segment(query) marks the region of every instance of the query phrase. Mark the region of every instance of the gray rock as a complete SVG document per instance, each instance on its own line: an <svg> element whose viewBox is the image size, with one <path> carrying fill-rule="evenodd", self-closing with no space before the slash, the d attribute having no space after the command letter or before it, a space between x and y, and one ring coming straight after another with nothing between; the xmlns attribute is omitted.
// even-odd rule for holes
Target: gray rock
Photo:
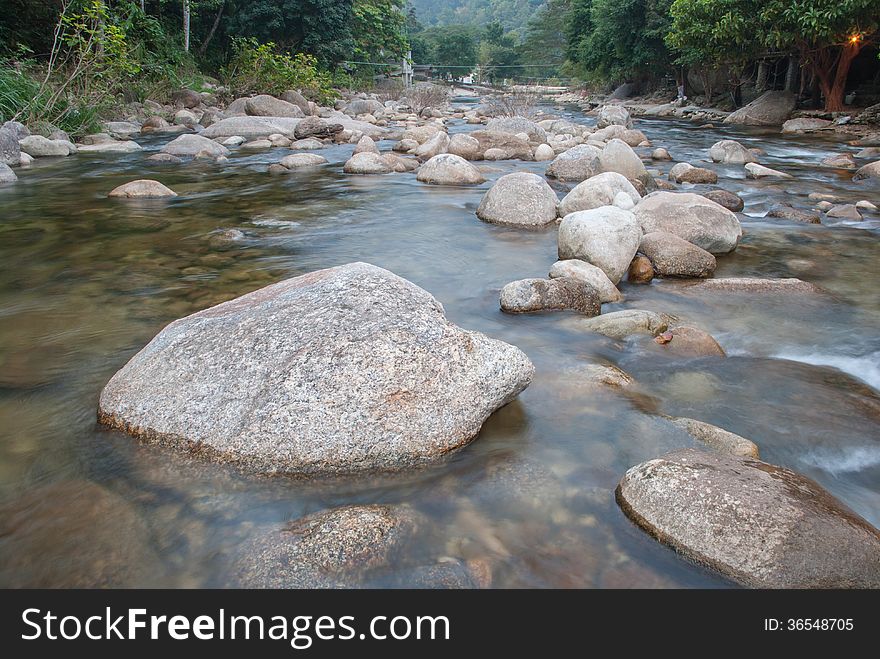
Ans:
<svg viewBox="0 0 880 659"><path fill-rule="evenodd" d="M602 151L599 157L600 168L602 172L616 172L633 181L640 181L646 185L651 179L648 174L644 164L630 146L620 139L612 139Z"/></svg>
<svg viewBox="0 0 880 659"><path fill-rule="evenodd" d="M212 139L240 136L248 140L253 140L267 137L273 134L293 135L299 123L308 120L295 118L246 116L231 116L214 124L202 131L201 136Z"/></svg>
<svg viewBox="0 0 880 659"><path fill-rule="evenodd" d="M392 162L386 157L378 153L368 152L362 152L353 155L343 166L344 173L365 175L372 174L382 174L391 173L394 169Z"/></svg>
<svg viewBox="0 0 880 659"><path fill-rule="evenodd" d="M675 277L702 278L711 276L716 268L716 259L712 254L689 242L671 233L660 231L646 233L642 238L639 248L639 252L645 255L651 262L656 274L663 277Z"/></svg>
<svg viewBox="0 0 880 659"><path fill-rule="evenodd" d="M624 175L614 172L607 172L593 176L574 187L562 201L559 206L559 215L563 217L574 212L607 206L614 205L617 195L622 193L632 200L633 206L640 201L641 197L630 181Z"/></svg>
<svg viewBox="0 0 880 659"><path fill-rule="evenodd" d="M716 203L733 212L741 212L744 208L744 203L743 199L734 193L726 190L717 189L706 192L702 192L702 196Z"/></svg>
<svg viewBox="0 0 880 659"><path fill-rule="evenodd" d="M181 109L175 115L173 121L174 124L180 126L192 127L198 124L199 119L191 110Z"/></svg>
<svg viewBox="0 0 880 659"><path fill-rule="evenodd" d="M302 118L306 116L300 107L269 95L259 95L247 99L245 105L245 111L248 116L277 117Z"/></svg>
<svg viewBox="0 0 880 659"><path fill-rule="evenodd" d="M642 232L633 213L611 206L598 208L569 214L563 219L558 231L558 259L578 259L586 261L602 269L613 283L617 284L626 272L638 248Z"/></svg>
<svg viewBox="0 0 880 659"><path fill-rule="evenodd" d="M880 179L880 161L876 161L865 165L858 169L853 178L854 181L858 181L866 179Z"/></svg>
<svg viewBox="0 0 880 659"><path fill-rule="evenodd" d="M108 194L108 197L139 198L150 198L173 197L178 196L175 192L159 182L154 180L142 179L130 182L117 187Z"/></svg>
<svg viewBox="0 0 880 659"><path fill-rule="evenodd" d="M374 140L370 137L365 135L359 140L354 149L353 154L364 153L370 153L379 154L379 150Z"/></svg>
<svg viewBox="0 0 880 659"><path fill-rule="evenodd" d="M190 109L198 107L202 102L201 94L193 90L184 88L176 91L172 93L172 101L177 105L181 107Z"/></svg>
<svg viewBox="0 0 880 659"><path fill-rule="evenodd" d="M809 132L823 129L833 125L833 121L816 118L797 118L785 121L782 125L782 133L788 133Z"/></svg>
<svg viewBox="0 0 880 659"><path fill-rule="evenodd" d="M180 157L194 157L198 154L202 153L206 153L213 157L227 156L231 153L226 147L208 138L201 135L189 134L179 136L164 146L162 150L163 153Z"/></svg>
<svg viewBox="0 0 880 659"><path fill-rule="evenodd" d="M679 183L704 184L712 184L717 183L718 179L717 173L711 170L705 168L695 167L687 163L678 163L670 169L668 176L669 180Z"/></svg>
<svg viewBox="0 0 880 659"><path fill-rule="evenodd" d="M280 165L289 170L293 170L308 167L312 167L327 164L328 160L322 156L315 154L300 153L287 156L280 161Z"/></svg>
<svg viewBox="0 0 880 659"><path fill-rule="evenodd" d="M121 121L112 121L103 123L104 130L116 139L123 140L127 140L132 136L141 132L141 125L133 122Z"/></svg>
<svg viewBox="0 0 880 659"><path fill-rule="evenodd" d="M833 168L842 169L857 169L857 164L852 154L848 153L841 153L839 154L833 154L823 159L820 163L820 165Z"/></svg>
<svg viewBox="0 0 880 659"><path fill-rule="evenodd" d="M117 141L113 141L87 145L78 145L78 151L82 153L133 153L142 151L142 147L137 143L133 141Z"/></svg>
<svg viewBox="0 0 880 659"><path fill-rule="evenodd" d="M880 146L876 146L872 147L867 147L862 149L854 155L858 158L867 159L873 158L880 157Z"/></svg>
<svg viewBox="0 0 880 659"><path fill-rule="evenodd" d="M611 303L623 301L623 295L610 280L603 270L585 261L577 259L568 259L555 262L549 272L549 277L554 278L566 277L585 282L594 288L598 292L600 303Z"/></svg>
<svg viewBox="0 0 880 659"><path fill-rule="evenodd" d="M641 130L629 129L631 130L626 130L618 137L624 142L631 147L636 147L642 145L649 146L650 142Z"/></svg>
<svg viewBox="0 0 880 659"><path fill-rule="evenodd" d="M687 289L697 291L715 292L720 291L735 293L764 294L787 294L804 293L811 294L822 293L822 289L814 284L795 278L745 278L713 278L689 283Z"/></svg>
<svg viewBox="0 0 880 659"><path fill-rule="evenodd" d="M625 474L615 493L623 512L651 535L693 561L709 567L743 585L762 588L880 588L880 532L843 505L814 481L794 472L749 458L685 449L633 467Z"/></svg>
<svg viewBox="0 0 880 659"><path fill-rule="evenodd" d="M486 130L494 132L508 133L513 135L524 133L528 135L528 140L539 143L543 143L547 141L547 135L544 129L532 121L523 117L505 117L490 119L486 126Z"/></svg>
<svg viewBox="0 0 880 659"><path fill-rule="evenodd" d="M601 314L601 305L598 292L585 281L563 277L555 279L545 279L533 278L520 280L509 283L502 288L500 296L500 306L503 311L510 313L528 313L532 312L570 310L591 316Z"/></svg>
<svg viewBox="0 0 880 659"><path fill-rule="evenodd" d="M532 158L536 161L549 161L555 159L555 152L552 147L545 143L543 143L536 147Z"/></svg>
<svg viewBox="0 0 880 659"><path fill-rule="evenodd" d="M13 128L4 126L0 130L0 164L4 164L10 166L15 166L19 164L20 160L21 150L17 133Z"/></svg>
<svg viewBox="0 0 880 659"><path fill-rule="evenodd" d="M750 103L730 114L724 119L724 123L729 124L763 126L778 126L783 124L795 109L797 100L795 95L789 92L781 91L768 91Z"/></svg>
<svg viewBox="0 0 880 659"><path fill-rule="evenodd" d="M447 151L452 154L457 155L467 160L478 160L481 156L480 142L469 135L459 133L452 136L449 140Z"/></svg>
<svg viewBox="0 0 880 659"><path fill-rule="evenodd" d="M294 90L289 90L282 93L279 97L281 100L299 107L303 114L303 116L309 116L313 114L308 101L302 94Z"/></svg>
<svg viewBox="0 0 880 659"><path fill-rule="evenodd" d="M611 125L619 125L628 128L632 128L632 120L627 109L621 105L605 105L598 110L597 117L597 127L601 129Z"/></svg>
<svg viewBox="0 0 880 659"><path fill-rule="evenodd" d="M812 224L819 224L821 220L818 214L806 210L795 208L786 204L775 204L768 212L766 217L790 220L803 223Z"/></svg>
<svg viewBox="0 0 880 659"><path fill-rule="evenodd" d="M651 155L652 160L665 161L673 160L670 154L667 149L661 147L661 148L655 148Z"/></svg>
<svg viewBox="0 0 880 659"><path fill-rule="evenodd" d="M856 221L861 221L863 218L855 204L842 204L834 206L826 211L826 216L833 218L844 219Z"/></svg>
<svg viewBox="0 0 880 659"><path fill-rule="evenodd" d="M579 321L578 326L583 329L598 333L619 340L635 334L646 334L655 336L668 329L669 319L663 315L651 311L634 309L629 309L605 314L587 320Z"/></svg>
<svg viewBox="0 0 880 659"><path fill-rule="evenodd" d="M506 157L498 159L509 159L532 160L532 149L528 141L509 133L495 131L481 130L470 133L470 136L477 140L480 145L480 151L484 153L488 150L493 149L499 149Z"/></svg>
<svg viewBox="0 0 880 659"><path fill-rule="evenodd" d="M418 169L417 180L426 183L442 185L470 185L482 183L485 179L478 169L461 157L451 154L441 154L431 158Z"/></svg>
<svg viewBox="0 0 880 659"><path fill-rule="evenodd" d="M733 140L722 140L710 146L709 153L710 159L714 162L728 164L743 164L757 162L757 157L753 152L746 148L741 144Z"/></svg>
<svg viewBox="0 0 880 659"><path fill-rule="evenodd" d="M181 158L174 156L170 154L162 153L158 153L152 155L147 158L147 160L152 161L168 164L178 164L183 162Z"/></svg>
<svg viewBox="0 0 880 659"><path fill-rule="evenodd" d="M27 126L17 121L7 121L1 125L2 127L12 131L18 141L30 135L31 133Z"/></svg>
<svg viewBox="0 0 880 659"><path fill-rule="evenodd" d="M0 183L10 183L14 182L18 180L18 178L14 171L6 164L0 161Z"/></svg>
<svg viewBox="0 0 880 659"><path fill-rule="evenodd" d="M433 123L429 123L424 125L412 127L405 130L401 136L401 140L413 140L419 144L423 144L440 132L445 132L440 125Z"/></svg>
<svg viewBox="0 0 880 659"><path fill-rule="evenodd" d="M730 252L735 249L742 234L742 230L738 219L731 211L704 197L691 193L678 193L659 191L644 197L634 209L634 213L644 232L663 231L674 234L714 254Z"/></svg>
<svg viewBox="0 0 880 659"><path fill-rule="evenodd" d="M516 226L543 226L556 220L558 200L556 194L543 178L532 173L520 172L502 176L483 197L476 212L477 216L484 221L497 224Z"/></svg>
<svg viewBox="0 0 880 659"><path fill-rule="evenodd" d="M658 336L657 342L665 353L678 357L725 357L726 353L716 339L702 329L695 327L683 325L677 326Z"/></svg>
<svg viewBox="0 0 880 659"><path fill-rule="evenodd" d="M602 150L594 146L588 145L578 145L560 154L551 162L546 171L546 176L562 181L577 182L583 181L601 172L600 156L602 155Z"/></svg>
<svg viewBox="0 0 880 659"><path fill-rule="evenodd" d="M282 526L257 533L240 551L236 566L237 586L248 588L334 588L359 586L371 570L393 567L424 520L407 505L349 505L311 514Z"/></svg>
<svg viewBox="0 0 880 659"><path fill-rule="evenodd" d="M743 437L713 425L693 419L681 417L670 419L673 424L683 429L694 438L719 452L742 457L759 458L759 449L755 443Z"/></svg>
<svg viewBox="0 0 880 659"><path fill-rule="evenodd" d="M323 139L328 138L332 138L337 134L342 132L346 128L340 123L335 123L326 121L318 117L307 117L296 125L293 133L296 140L301 140L311 138Z"/></svg>
<svg viewBox="0 0 880 659"><path fill-rule="evenodd" d="M370 114L376 115L384 111L384 105L378 101L370 99L355 99L344 108L343 112L353 117Z"/></svg>
<svg viewBox="0 0 880 659"><path fill-rule="evenodd" d="M792 175L755 163L746 163L745 166L746 173L747 178L753 179L768 178L793 179Z"/></svg>
<svg viewBox="0 0 880 659"><path fill-rule="evenodd" d="M447 152L450 141L446 133L441 131L437 133L428 140L415 149L413 152L417 157L424 160L428 160L433 157Z"/></svg>
<svg viewBox="0 0 880 659"><path fill-rule="evenodd" d="M40 135L31 135L19 141L20 150L35 158L46 157L61 157L70 155L70 149L65 142L50 140Z"/></svg>
<svg viewBox="0 0 880 659"><path fill-rule="evenodd" d="M521 350L475 332L465 331L446 320L442 306L428 292L385 270L365 263L355 263L286 280L171 323L111 379L100 396L99 421L152 442L176 446L200 455L266 473L334 474L406 468L436 459L470 442L491 413L515 398L530 382L535 369Z"/></svg>

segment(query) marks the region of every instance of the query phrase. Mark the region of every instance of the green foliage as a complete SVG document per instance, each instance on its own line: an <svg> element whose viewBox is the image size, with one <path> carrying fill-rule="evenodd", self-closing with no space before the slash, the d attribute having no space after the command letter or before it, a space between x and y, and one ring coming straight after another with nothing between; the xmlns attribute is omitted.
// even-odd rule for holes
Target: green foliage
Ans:
<svg viewBox="0 0 880 659"><path fill-rule="evenodd" d="M506 31L518 33L522 32L531 18L546 4L546 0L410 0L410 4L414 7L420 19L428 26L440 26L454 24L466 24L479 28L493 22L499 22Z"/></svg>
<svg viewBox="0 0 880 659"><path fill-rule="evenodd" d="M552 65L548 68L532 69L528 71L529 76L543 77L558 76L565 61L567 44L566 36L567 18L572 4L571 0L549 0L546 6L542 7L529 22L526 28L524 40L520 47L520 55L523 62L534 63L546 63Z"/></svg>
<svg viewBox="0 0 880 659"><path fill-rule="evenodd" d="M261 44L254 38L241 38L233 41L233 54L224 73L225 83L236 96L258 93L279 94L289 89L298 89L305 95L320 103L326 103L334 99L333 82L329 74L319 69L316 57L303 53L297 53L293 56L278 51L276 44L272 42Z"/></svg>
<svg viewBox="0 0 880 659"><path fill-rule="evenodd" d="M415 50L413 57L417 63L433 64L438 65L437 72L441 75L451 74L455 76L467 75L477 64L478 58L478 38L474 31L471 27L462 25L450 25L441 27L430 28L417 35L420 41L423 57L416 57Z"/></svg>
<svg viewBox="0 0 880 659"><path fill-rule="evenodd" d="M505 34L503 26L498 22L493 22L486 26L479 48L478 57L481 79L494 81L514 76L521 71L517 68L512 68L520 63L520 56L513 35Z"/></svg>

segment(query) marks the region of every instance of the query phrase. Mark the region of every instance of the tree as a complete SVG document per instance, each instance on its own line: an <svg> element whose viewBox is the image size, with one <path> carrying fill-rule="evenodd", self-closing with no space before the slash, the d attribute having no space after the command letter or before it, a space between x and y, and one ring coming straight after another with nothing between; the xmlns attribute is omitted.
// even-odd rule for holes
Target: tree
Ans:
<svg viewBox="0 0 880 659"><path fill-rule="evenodd" d="M407 17L404 11L404 0L355 0L353 5L352 30L355 40L354 58L363 61L386 61L390 59L399 59L405 55L408 49L408 42L406 34L406 25Z"/></svg>
<svg viewBox="0 0 880 659"><path fill-rule="evenodd" d="M548 63L550 67L536 70L535 73L545 77L558 75L565 60L567 43L566 36L566 21L571 9L572 0L549 0L528 23L524 40L520 47L520 59L525 62Z"/></svg>
<svg viewBox="0 0 880 659"><path fill-rule="evenodd" d="M520 62L515 40L511 34L505 34L504 29L500 22L492 22L485 28L478 52L478 61L481 71L481 76L493 81L497 79L516 75L519 71L516 67Z"/></svg>
<svg viewBox="0 0 880 659"><path fill-rule="evenodd" d="M448 25L442 27L432 28L424 32L423 36L429 45L430 63L438 66L437 71L441 76L449 73L453 75L463 75L476 66L478 50L477 41L470 27L462 25Z"/></svg>
<svg viewBox="0 0 880 659"><path fill-rule="evenodd" d="M768 0L758 3L764 43L771 47L798 51L804 66L816 76L825 99L825 111L830 112L843 111L846 83L852 61L866 45L876 41L880 22L880 3L876 0Z"/></svg>

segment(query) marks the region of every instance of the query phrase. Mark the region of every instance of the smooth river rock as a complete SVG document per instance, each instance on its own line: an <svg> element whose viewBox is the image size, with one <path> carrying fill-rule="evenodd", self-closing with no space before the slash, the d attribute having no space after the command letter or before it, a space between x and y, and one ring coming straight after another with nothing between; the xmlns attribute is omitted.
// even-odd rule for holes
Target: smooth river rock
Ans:
<svg viewBox="0 0 880 659"><path fill-rule="evenodd" d="M743 457L759 458L759 450L756 444L750 440L716 426L690 418L681 417L670 419L673 424L683 429L694 438L715 450L720 452Z"/></svg>
<svg viewBox="0 0 880 659"><path fill-rule="evenodd" d="M602 150L594 146L585 144L576 146L561 153L551 162L546 171L546 176L567 182L578 182L583 181L601 172L600 158Z"/></svg>
<svg viewBox="0 0 880 659"><path fill-rule="evenodd" d="M619 125L628 128L632 128L632 122L629 111L621 105L605 105L600 108L597 113L597 128L601 129L611 125Z"/></svg>
<svg viewBox="0 0 880 659"><path fill-rule="evenodd" d="M177 197L176 193L158 181L146 179L140 179L119 186L109 193L107 197L138 198L150 198Z"/></svg>
<svg viewBox="0 0 880 659"><path fill-rule="evenodd" d="M13 128L3 125L0 129L0 164L4 164L10 166L17 166L20 161L21 149L19 143L18 133Z"/></svg>
<svg viewBox="0 0 880 659"><path fill-rule="evenodd" d="M616 499L626 515L655 538L693 561L711 568L742 585L761 588L880 588L880 533L815 482L795 472L750 458L686 448L636 466L627 471L616 491Z"/></svg>
<svg viewBox="0 0 880 659"><path fill-rule="evenodd" d="M670 169L668 176L669 180L679 183L704 184L712 184L717 183L718 177L714 171L704 168L694 166L688 163L678 163Z"/></svg>
<svg viewBox="0 0 880 659"><path fill-rule="evenodd" d="M457 327L446 319L441 304L426 291L384 269L364 263L354 263L288 279L171 323L112 378L99 397L99 421L149 441L175 446L203 456L264 473L332 474L401 469L434 460L471 441L492 412L514 399L531 381L535 368L518 348Z"/></svg>
<svg viewBox="0 0 880 659"><path fill-rule="evenodd" d="M741 144L733 140L722 140L712 145L709 150L709 156L713 162L728 164L744 164L758 161L755 154Z"/></svg>
<svg viewBox="0 0 880 659"><path fill-rule="evenodd" d="M426 183L441 185L472 185L484 182L485 178L480 171L469 162L460 157L453 154L441 154L433 157L420 167L417 174L417 180Z"/></svg>
<svg viewBox="0 0 880 659"><path fill-rule="evenodd" d="M549 273L549 278L556 278L567 277L583 281L592 286L598 292L600 303L611 303L623 301L623 296L617 288L610 280L603 270L585 261L577 259L568 259L555 262L551 267Z"/></svg>
<svg viewBox="0 0 880 659"><path fill-rule="evenodd" d="M648 310L629 309L608 313L578 323L579 328L599 333L614 339L622 339L635 334L646 334L654 336L667 330L669 322L669 317Z"/></svg>
<svg viewBox="0 0 880 659"><path fill-rule="evenodd" d="M561 222L558 234L558 259L579 259L591 263L604 271L612 283L617 284L626 272L638 248L642 233L634 213L612 206L598 208L569 214Z"/></svg>
<svg viewBox="0 0 880 659"><path fill-rule="evenodd" d="M0 161L0 183L10 183L14 182L18 180L18 178L14 171L6 164Z"/></svg>
<svg viewBox="0 0 880 659"><path fill-rule="evenodd" d="M706 192L701 192L702 196L715 202L733 212L741 212L744 208L744 200L735 193L721 189L717 189Z"/></svg>
<svg viewBox="0 0 880 659"><path fill-rule="evenodd" d="M661 191L647 195L639 202L633 211L644 232L663 231L674 234L713 254L727 253L735 249L742 234L741 225L735 214L722 206L700 195L692 193L677 193Z"/></svg>
<svg viewBox="0 0 880 659"><path fill-rule="evenodd" d="M203 137L204 132L202 135L189 134L181 135L163 147L162 152L170 155L188 157L194 157L199 154L207 154L213 157L229 156L231 152L227 148L211 139Z"/></svg>
<svg viewBox="0 0 880 659"><path fill-rule="evenodd" d="M656 274L663 277L676 277L699 278L709 277L714 273L716 266L716 259L712 254L689 242L673 234L662 231L646 233L642 238L639 248L639 252L645 255L651 262Z"/></svg>
<svg viewBox="0 0 880 659"><path fill-rule="evenodd" d="M617 172L632 181L640 181L647 186L650 178L643 162L630 146L620 139L612 139L602 151L599 157L600 171L605 172Z"/></svg>
<svg viewBox="0 0 880 659"><path fill-rule="evenodd" d="M519 226L543 226L556 220L558 200L556 194L543 178L535 174L522 172L503 175L483 197L476 212L477 217L487 222L504 225Z"/></svg>
<svg viewBox="0 0 880 659"><path fill-rule="evenodd" d="M526 313L542 311L565 310L577 311L591 317L601 313L601 304L597 290L583 280L565 277L551 279L525 279L512 282L504 286L500 295L500 306L503 311L510 313Z"/></svg>
<svg viewBox="0 0 880 659"><path fill-rule="evenodd" d="M791 179L795 178L791 175L753 162L745 164L746 176L751 179L770 178Z"/></svg>
<svg viewBox="0 0 880 659"><path fill-rule="evenodd" d="M796 108L797 98L793 93L785 91L768 91L745 106L730 114L724 119L724 123L731 124L761 126L781 126Z"/></svg>

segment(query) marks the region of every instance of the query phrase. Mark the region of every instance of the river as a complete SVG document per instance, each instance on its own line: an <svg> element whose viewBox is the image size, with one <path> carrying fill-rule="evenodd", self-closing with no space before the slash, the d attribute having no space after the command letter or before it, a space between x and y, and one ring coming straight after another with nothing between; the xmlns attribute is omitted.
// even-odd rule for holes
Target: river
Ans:
<svg viewBox="0 0 880 659"><path fill-rule="evenodd" d="M678 557L631 524L614 503L613 490L626 468L692 442L656 414L696 417L747 437L760 447L762 458L813 477L875 526L880 525L880 309L877 281L879 217L819 226L761 219L769 206L783 200L808 208L810 191L880 202L870 183L852 183L851 173L818 168L820 159L846 146L826 138L727 128L702 129L678 119L644 119L635 125L677 160L699 165L712 142L729 137L766 150L761 163L795 174L794 181L748 181L741 166L714 165L721 186L744 197L744 238L735 253L719 257L716 276L798 277L819 284L832 295L790 298L687 293L663 279L645 287L621 285L627 300L603 309L642 308L674 314L712 333L730 355L727 359L669 360L638 340L617 341L575 328L572 313L509 316L498 311L498 290L512 279L544 276L556 258L556 229L525 231L485 224L473 214L485 190L501 175L515 171L543 173L547 163L481 162L489 182L470 188L423 185L411 174L352 176L341 173L351 144L321 150L331 165L278 178L265 171L290 151L234 152L226 164L200 161L171 166L145 160L174 136L138 137L145 152L38 160L15 184L0 189L0 515L0 585L65 585L55 546L78 571L101 565L115 538L137 538L137 550L118 549L122 576L102 585L189 587L226 586L235 554L256 530L342 503L409 502L430 520L400 561L401 568L432 556L481 561L491 568L493 587L731 587L727 581ZM442 302L451 321L521 347L538 368L534 381L520 398L491 416L477 440L442 464L406 475L327 482L249 476L152 447L96 425L98 393L113 373L170 321L284 278L353 261L366 261L388 269L427 289ZM633 394L584 387L577 369L591 363L615 364L638 380ZM122 201L105 198L111 188L137 178L156 178L181 195L169 201ZM80 529L81 511L95 509L93 492L109 493L95 529ZM408 585L393 569L377 585ZM588 125L594 120L570 110L564 116ZM449 132L475 129L455 121Z"/></svg>

